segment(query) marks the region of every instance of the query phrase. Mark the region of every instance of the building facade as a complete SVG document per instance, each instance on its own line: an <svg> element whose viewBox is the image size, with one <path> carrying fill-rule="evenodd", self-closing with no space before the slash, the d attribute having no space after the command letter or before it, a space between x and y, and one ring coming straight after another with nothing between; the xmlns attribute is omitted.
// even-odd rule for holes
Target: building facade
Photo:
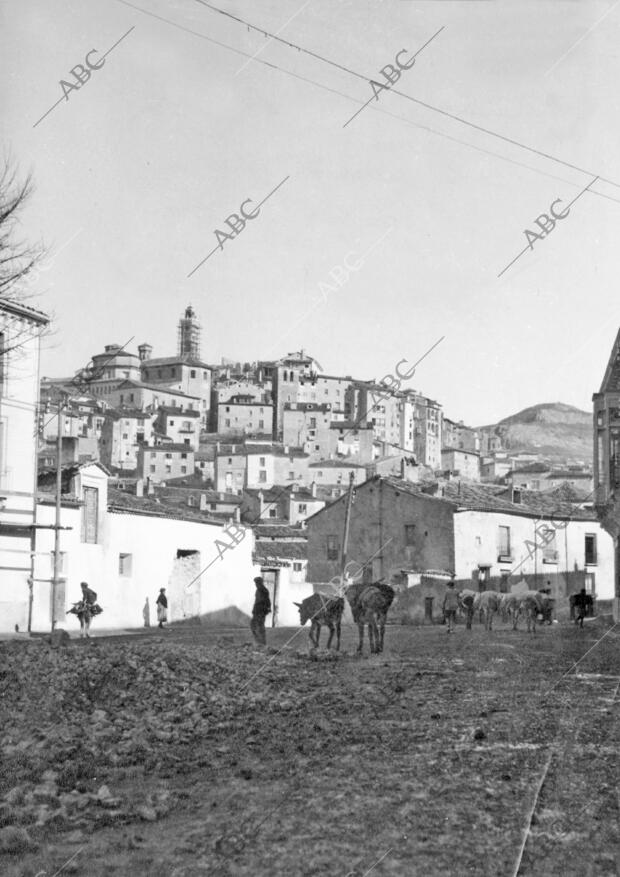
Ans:
<svg viewBox="0 0 620 877"><path fill-rule="evenodd" d="M49 322L47 315L28 307L5 299L0 305L0 629L5 631L26 630L29 625L32 601L31 553L34 548L34 531L36 500L36 450L37 446L40 339Z"/></svg>

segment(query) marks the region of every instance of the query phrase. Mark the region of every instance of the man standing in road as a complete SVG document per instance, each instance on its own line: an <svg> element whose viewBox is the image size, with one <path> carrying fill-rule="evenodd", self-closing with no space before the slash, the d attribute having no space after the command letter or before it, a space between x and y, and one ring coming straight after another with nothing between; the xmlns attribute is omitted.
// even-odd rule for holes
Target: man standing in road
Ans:
<svg viewBox="0 0 620 877"><path fill-rule="evenodd" d="M454 631L456 616L456 612L459 606L459 601L457 593L455 591L455 581L453 576L447 584L447 588L443 603L443 609L447 624L447 632L448 634Z"/></svg>
<svg viewBox="0 0 620 877"><path fill-rule="evenodd" d="M255 577L254 582L256 586L255 600L252 613L251 629L255 642L259 645L266 645L265 620L266 616L271 613L271 602L268 590L264 584L262 577Z"/></svg>

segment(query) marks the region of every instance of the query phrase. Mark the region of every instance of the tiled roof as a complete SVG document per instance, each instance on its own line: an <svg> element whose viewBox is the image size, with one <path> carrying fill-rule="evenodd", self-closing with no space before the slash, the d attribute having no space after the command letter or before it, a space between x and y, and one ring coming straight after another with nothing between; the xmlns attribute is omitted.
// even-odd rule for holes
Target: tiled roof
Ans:
<svg viewBox="0 0 620 877"><path fill-rule="evenodd" d="M310 468L320 469L327 468L325 469L334 468L352 468L365 469L365 465L344 460L327 460L308 464Z"/></svg>
<svg viewBox="0 0 620 877"><path fill-rule="evenodd" d="M141 444L142 449L146 452L156 451L161 452L180 451L194 454L194 450L188 445L170 442L159 445L149 445L145 443Z"/></svg>
<svg viewBox="0 0 620 877"><path fill-rule="evenodd" d="M507 497L512 496L512 489L500 488L499 494L496 485L474 484L470 482L449 482L438 488L434 494L427 494L422 485L416 485L390 477L381 479L399 490L414 495L430 495L437 499L451 503L456 509L501 512L537 517L541 516L585 520L591 520L595 516L588 510L576 509L572 503L564 501L548 492L543 492L520 489L521 502L515 504Z"/></svg>
<svg viewBox="0 0 620 877"><path fill-rule="evenodd" d="M186 507L181 511L178 505L170 504L163 501L158 502L152 497L139 497L111 487L108 490L108 507L110 511L121 513L131 513L211 524L221 524L221 520L216 519L196 508Z"/></svg>
<svg viewBox="0 0 620 877"><path fill-rule="evenodd" d="M294 539L307 541L307 532L299 527L287 525L278 525L266 523L257 524L253 527L257 540L272 538L273 539Z"/></svg>
<svg viewBox="0 0 620 877"><path fill-rule="evenodd" d="M536 462L531 462L533 463L526 464L518 468L513 469L513 474L530 473L542 473L549 472L550 467L542 463Z"/></svg>
<svg viewBox="0 0 620 877"><path fill-rule="evenodd" d="M308 558L307 543L286 541L256 541L253 554L257 560L275 559L279 558L301 560Z"/></svg>
<svg viewBox="0 0 620 877"><path fill-rule="evenodd" d="M261 492L263 496L263 501L272 502L281 497L288 497L291 491L291 486L289 485L282 486L274 485L273 487L267 488L244 488L244 494L248 494L252 497L258 497Z"/></svg>
<svg viewBox="0 0 620 877"><path fill-rule="evenodd" d="M330 425L329 429L345 429L350 430L361 431L365 430L368 431L372 431L373 427L369 425L360 424L356 421L333 421Z"/></svg>
<svg viewBox="0 0 620 877"><path fill-rule="evenodd" d="M549 472L547 477L550 479L557 479L568 480L573 479L592 480L593 476L592 473L589 473L582 470L570 471L572 470L556 470Z"/></svg>
<svg viewBox="0 0 620 877"><path fill-rule="evenodd" d="M200 412L193 410L185 410L181 411L178 407L170 406L159 406L159 411L160 411L166 414L170 414L178 416L185 418L200 418Z"/></svg>
<svg viewBox="0 0 620 877"><path fill-rule="evenodd" d="M182 364L192 367L193 366L203 369L210 369L210 366L200 360L192 358L189 354L181 354L183 355L173 357L153 358L145 360L140 364L142 368L156 367L169 365Z"/></svg>
<svg viewBox="0 0 620 877"><path fill-rule="evenodd" d="M195 396L189 395L181 391L175 390L164 385L160 384L150 384L130 379L125 379L118 385L117 390L123 389L127 387L133 387L147 389L154 391L173 395L192 400L199 400L200 396Z"/></svg>

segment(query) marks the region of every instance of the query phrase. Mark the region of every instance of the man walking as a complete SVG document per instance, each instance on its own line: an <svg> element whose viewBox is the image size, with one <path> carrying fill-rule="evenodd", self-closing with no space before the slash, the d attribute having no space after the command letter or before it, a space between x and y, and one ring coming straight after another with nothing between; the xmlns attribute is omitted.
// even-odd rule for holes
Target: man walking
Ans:
<svg viewBox="0 0 620 877"><path fill-rule="evenodd" d="M266 616L271 613L271 602L268 590L264 584L262 577L255 577L254 582L256 586L255 600L252 613L251 629L255 642L259 645L266 645L265 620Z"/></svg>
<svg viewBox="0 0 620 877"><path fill-rule="evenodd" d="M448 634L454 631L457 610L459 605L458 595L455 591L455 582L453 577L447 584L447 589L443 603L443 609L447 624L447 632Z"/></svg>
<svg viewBox="0 0 620 877"><path fill-rule="evenodd" d="M591 596L587 594L585 588L582 588L579 594L574 596L574 605L577 611L577 616L575 620L575 624L583 628L583 622L593 601Z"/></svg>
<svg viewBox="0 0 620 877"><path fill-rule="evenodd" d="M168 604L165 592L165 588L161 588L156 601L157 609L158 628L163 629L163 623L167 621L167 610Z"/></svg>

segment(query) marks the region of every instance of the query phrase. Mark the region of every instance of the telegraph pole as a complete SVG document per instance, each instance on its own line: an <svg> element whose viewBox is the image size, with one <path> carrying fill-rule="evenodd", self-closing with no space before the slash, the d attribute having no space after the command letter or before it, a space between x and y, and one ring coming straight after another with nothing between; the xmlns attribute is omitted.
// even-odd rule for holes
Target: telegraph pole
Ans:
<svg viewBox="0 0 620 877"><path fill-rule="evenodd" d="M60 545L61 511L62 473L62 426L61 415L66 402L59 400L58 405L56 450L56 485L55 508L54 545L54 563L51 600L52 601L51 614L51 630L54 631L56 623L56 596L60 579Z"/></svg>
<svg viewBox="0 0 620 877"><path fill-rule="evenodd" d="M341 562L341 582L340 587L341 595L344 595L344 578L347 560L348 543L350 523L350 516L353 499L355 476L355 472L351 470L345 513L345 519L343 543Z"/></svg>

